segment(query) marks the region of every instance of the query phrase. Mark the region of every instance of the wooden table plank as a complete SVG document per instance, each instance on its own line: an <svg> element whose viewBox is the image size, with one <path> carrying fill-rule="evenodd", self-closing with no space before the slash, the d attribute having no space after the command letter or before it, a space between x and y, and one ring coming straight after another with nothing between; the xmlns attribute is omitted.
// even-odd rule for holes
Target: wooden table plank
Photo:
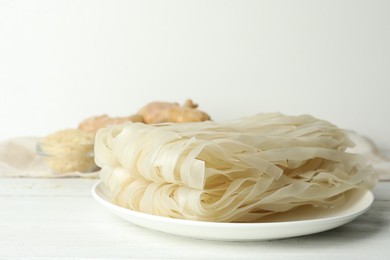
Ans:
<svg viewBox="0 0 390 260"><path fill-rule="evenodd" d="M328 259L333 256L339 259L390 259L390 206L390 182L380 182L374 190L375 202L369 211L352 222L339 228L318 234L281 240L257 242L226 242L199 240L179 237L145 229L126 222L111 214L94 201L90 194L90 189L97 180L85 179L53 179L5 178L0 180L0 258L9 257L80 258L186 259L254 259L259 258L270 259Z"/></svg>

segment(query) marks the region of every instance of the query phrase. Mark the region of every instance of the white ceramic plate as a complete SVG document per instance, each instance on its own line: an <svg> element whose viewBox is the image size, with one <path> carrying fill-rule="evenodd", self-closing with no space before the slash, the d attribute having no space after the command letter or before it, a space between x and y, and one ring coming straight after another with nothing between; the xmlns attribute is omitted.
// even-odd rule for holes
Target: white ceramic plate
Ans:
<svg viewBox="0 0 390 260"><path fill-rule="evenodd" d="M238 241L270 240L306 235L324 231L338 227L351 221L368 210L374 199L373 194L369 191L356 191L348 195L348 202L340 208L316 208L312 207L302 208L290 212L286 214L275 215L261 223L223 223L196 221L176 219L152 215L139 212L120 207L110 202L103 184L99 181L92 189L93 196L98 202L118 216L134 224L151 229L163 232L187 237L212 240Z"/></svg>

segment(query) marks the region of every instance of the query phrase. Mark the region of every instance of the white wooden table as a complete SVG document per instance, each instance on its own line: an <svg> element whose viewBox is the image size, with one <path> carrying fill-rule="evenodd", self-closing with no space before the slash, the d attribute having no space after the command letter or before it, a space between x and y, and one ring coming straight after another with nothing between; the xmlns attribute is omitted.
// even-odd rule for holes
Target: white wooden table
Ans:
<svg viewBox="0 0 390 260"><path fill-rule="evenodd" d="M281 240L257 242L223 242L199 240L179 237L145 229L128 223L113 215L93 200L90 190L97 179L41 179L19 178L0 178L0 259L13 258L21 259L64 258L97 258L112 259L117 258L142 259L306 259L390 259L390 182L380 182L374 190L375 202L369 211L352 222L339 228L318 234Z"/></svg>

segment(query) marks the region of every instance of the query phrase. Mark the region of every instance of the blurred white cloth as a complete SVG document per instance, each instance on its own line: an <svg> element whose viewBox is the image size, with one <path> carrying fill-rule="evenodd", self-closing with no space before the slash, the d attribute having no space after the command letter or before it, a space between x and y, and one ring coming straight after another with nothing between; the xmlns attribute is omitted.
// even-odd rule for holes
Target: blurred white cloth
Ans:
<svg viewBox="0 0 390 260"><path fill-rule="evenodd" d="M348 152L360 154L364 156L370 164L372 164L375 169L379 175L380 180L390 180L390 156L389 152L380 151L374 143L367 137L361 135L355 132L350 131L349 135L351 139L355 144L355 147L347 149Z"/></svg>
<svg viewBox="0 0 390 260"><path fill-rule="evenodd" d="M45 177L49 178L62 177L99 177L97 172L88 173L72 172L59 174L54 173L47 168L43 160L37 155L35 151L38 138L30 137L21 137L8 140L0 143L0 177ZM354 132L350 132L350 139L356 144L355 147L348 149L348 152L361 154L367 158L368 162L372 164L377 171L380 177L380 180L390 180L390 159L378 150L371 140Z"/></svg>

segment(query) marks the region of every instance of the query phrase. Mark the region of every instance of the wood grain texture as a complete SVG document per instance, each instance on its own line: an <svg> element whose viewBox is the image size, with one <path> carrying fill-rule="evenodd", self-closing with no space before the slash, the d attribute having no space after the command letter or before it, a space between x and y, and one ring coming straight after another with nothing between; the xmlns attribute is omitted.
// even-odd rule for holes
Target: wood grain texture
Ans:
<svg viewBox="0 0 390 260"><path fill-rule="evenodd" d="M60 258L95 258L114 259L120 258L135 259L261 259L328 259L332 257L336 259L390 259L390 192L390 182L381 182L374 189L375 200L370 210L352 222L339 228L313 235L280 240L260 242L223 242L199 240L179 237L145 229L128 223L111 214L93 200L90 190L97 180L85 179L54 179L4 178L0 181L0 258L43 258L47 259Z"/></svg>

